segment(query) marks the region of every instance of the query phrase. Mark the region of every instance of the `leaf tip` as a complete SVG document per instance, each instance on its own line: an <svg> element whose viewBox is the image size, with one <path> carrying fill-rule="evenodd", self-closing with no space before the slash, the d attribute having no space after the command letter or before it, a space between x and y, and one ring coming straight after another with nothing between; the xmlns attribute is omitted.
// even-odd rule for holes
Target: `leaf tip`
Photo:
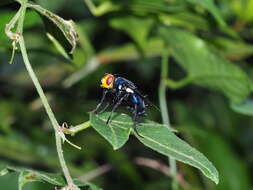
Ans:
<svg viewBox="0 0 253 190"><path fill-rule="evenodd" d="M0 170L0 176L4 176L5 175L9 172L7 168L3 168L5 169Z"/></svg>
<svg viewBox="0 0 253 190"><path fill-rule="evenodd" d="M121 148L123 146L113 145L113 150L117 150Z"/></svg>
<svg viewBox="0 0 253 190"><path fill-rule="evenodd" d="M219 174L217 170L215 168L215 173L214 173L210 176L209 177L217 186L219 183Z"/></svg>
<svg viewBox="0 0 253 190"><path fill-rule="evenodd" d="M216 176L215 174L213 181L214 179L215 184L218 185L219 183L219 176L218 171Z"/></svg>

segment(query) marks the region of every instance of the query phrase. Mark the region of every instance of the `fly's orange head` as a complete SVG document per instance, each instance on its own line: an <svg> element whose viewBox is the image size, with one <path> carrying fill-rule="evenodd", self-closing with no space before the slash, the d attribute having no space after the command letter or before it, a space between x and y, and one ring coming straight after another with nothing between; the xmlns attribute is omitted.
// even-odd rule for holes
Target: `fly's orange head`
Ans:
<svg viewBox="0 0 253 190"><path fill-rule="evenodd" d="M105 88L109 89L113 88L114 80L115 79L114 75L110 74L106 74L101 80L101 85L99 85L103 88Z"/></svg>

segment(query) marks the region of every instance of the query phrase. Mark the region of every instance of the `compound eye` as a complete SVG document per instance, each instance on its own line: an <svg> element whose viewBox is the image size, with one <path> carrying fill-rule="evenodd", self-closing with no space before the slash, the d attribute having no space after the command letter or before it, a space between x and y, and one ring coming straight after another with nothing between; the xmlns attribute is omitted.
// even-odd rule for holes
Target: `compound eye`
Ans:
<svg viewBox="0 0 253 190"><path fill-rule="evenodd" d="M113 82L113 77L111 76L109 76L106 81L106 83L108 86L112 84L111 83Z"/></svg>
<svg viewBox="0 0 253 190"><path fill-rule="evenodd" d="M107 88L107 89L111 88L109 89L113 88L114 78L115 77L111 74L108 74L102 78L101 81L102 84L100 86L103 88Z"/></svg>

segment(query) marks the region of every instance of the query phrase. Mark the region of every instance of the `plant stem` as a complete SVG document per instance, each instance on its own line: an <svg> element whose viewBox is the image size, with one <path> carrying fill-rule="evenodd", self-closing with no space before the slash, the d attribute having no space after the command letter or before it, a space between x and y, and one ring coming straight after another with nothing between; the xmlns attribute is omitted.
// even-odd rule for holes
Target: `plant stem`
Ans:
<svg viewBox="0 0 253 190"><path fill-rule="evenodd" d="M96 16L100 16L104 14L113 10L118 10L119 8L119 6L114 4L109 1L106 1L102 3L98 6L95 6L95 5L92 0L84 0L84 1L93 15Z"/></svg>
<svg viewBox="0 0 253 190"><path fill-rule="evenodd" d="M65 161L64 159L61 139L60 132L59 129L58 131L59 125L49 104L41 86L32 68L29 60L28 57L25 45L25 42L22 34L23 30L23 24L27 5L27 1L23 1L22 5L21 13L18 24L17 31L20 35L19 43L21 51L25 66L29 74L29 75L33 82L40 97L44 107L47 113L54 128L56 141L56 147L60 163L61 166L65 177L69 187L73 187L70 189L74 189L78 190L79 188L75 186L71 177Z"/></svg>
<svg viewBox="0 0 253 190"><path fill-rule="evenodd" d="M159 99L161 112L163 124L164 124L169 127L171 127L169 119L168 108L167 110L166 92L166 81L168 73L168 53L166 53L162 56L161 67L161 76L159 90ZM172 158L169 157L169 162L172 178L173 176L172 188L173 190L177 190L178 189L178 185L176 179L177 173L176 160Z"/></svg>
<svg viewBox="0 0 253 190"><path fill-rule="evenodd" d="M168 59L168 55L166 53L163 57L162 55L161 73L160 85L159 90L159 96L160 106L161 110L162 118L163 123L170 127L170 123L169 118L167 107L166 94L166 87L165 80L167 77L168 64L167 63Z"/></svg>
<svg viewBox="0 0 253 190"><path fill-rule="evenodd" d="M74 135L79 132L86 129L91 126L91 125L90 121L86 121L86 122L80 124L73 127L67 128L63 128L63 132L66 134Z"/></svg>
<svg viewBox="0 0 253 190"><path fill-rule="evenodd" d="M174 81L168 78L166 80L166 84L169 88L174 89L178 89L183 87L193 81L193 78L191 77L187 77L178 81Z"/></svg>

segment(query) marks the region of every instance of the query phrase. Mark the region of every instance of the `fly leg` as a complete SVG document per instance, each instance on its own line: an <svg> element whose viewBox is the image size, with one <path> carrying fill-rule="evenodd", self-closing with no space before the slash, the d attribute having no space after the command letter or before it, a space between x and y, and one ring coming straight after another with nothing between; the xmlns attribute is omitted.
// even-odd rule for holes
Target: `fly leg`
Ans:
<svg viewBox="0 0 253 190"><path fill-rule="evenodd" d="M97 105L95 109L90 112L92 113L97 113L98 110L104 101L107 93L108 93L108 90L103 90L103 94L99 104Z"/></svg>
<svg viewBox="0 0 253 190"><path fill-rule="evenodd" d="M106 106L100 111L96 113L100 114L104 112L105 112L106 109L111 105L113 105L109 102L107 102Z"/></svg>
<svg viewBox="0 0 253 190"><path fill-rule="evenodd" d="M126 108L133 113L133 109L134 110L131 106L127 106Z"/></svg>
<svg viewBox="0 0 253 190"><path fill-rule="evenodd" d="M128 95L128 94L129 93L125 94L118 100L119 101L115 103L111 112L107 120L106 124L108 124L112 116L112 114L122 102Z"/></svg>
<svg viewBox="0 0 253 190"><path fill-rule="evenodd" d="M137 129L138 121L137 122L138 116L137 104L134 105L133 115L134 129L134 131L138 136L143 138L144 137L140 135Z"/></svg>
<svg viewBox="0 0 253 190"><path fill-rule="evenodd" d="M100 111L99 110L98 114L102 113L110 106L115 105L116 99L115 97L112 101L113 102L107 102L106 106Z"/></svg>

